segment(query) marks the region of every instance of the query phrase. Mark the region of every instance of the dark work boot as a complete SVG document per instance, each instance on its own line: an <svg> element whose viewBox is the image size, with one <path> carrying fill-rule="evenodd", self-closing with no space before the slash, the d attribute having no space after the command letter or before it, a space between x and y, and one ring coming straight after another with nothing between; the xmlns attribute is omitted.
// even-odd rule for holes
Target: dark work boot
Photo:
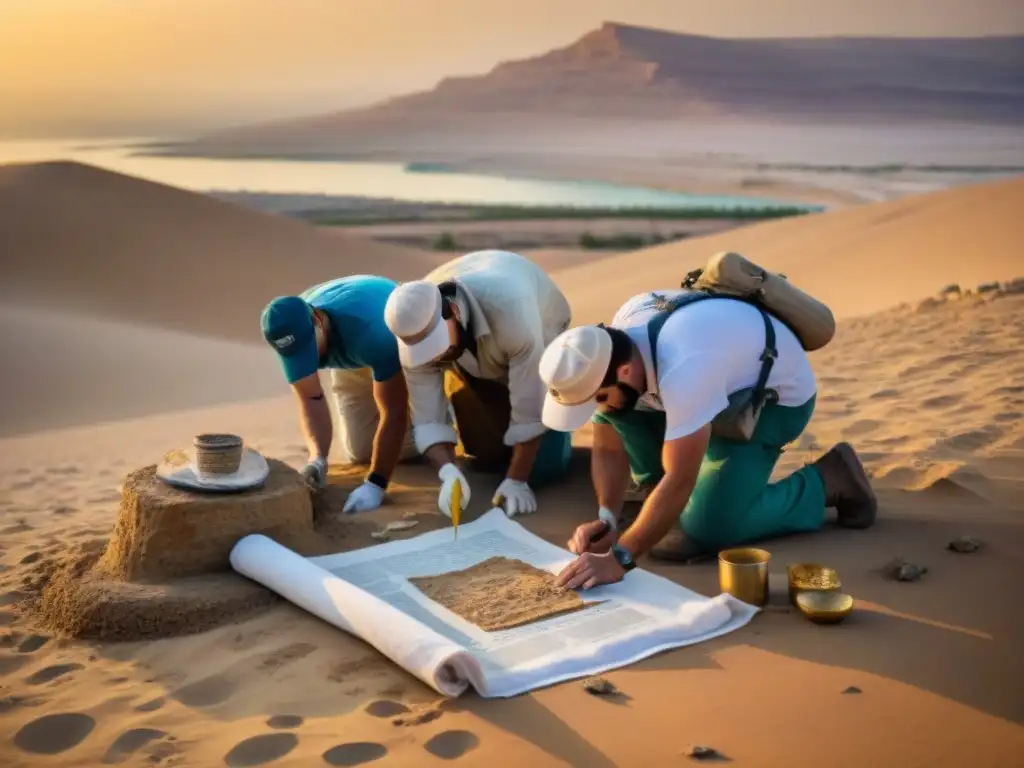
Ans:
<svg viewBox="0 0 1024 768"><path fill-rule="evenodd" d="M877 501L865 471L853 448L849 443L844 442L836 445L812 464L819 470L825 489L827 507L834 507L837 511L837 521L839 525L850 528L862 529L870 527L875 520L877 509Z"/></svg>
<svg viewBox="0 0 1024 768"><path fill-rule="evenodd" d="M651 549L649 555L653 559L685 563L705 559L711 554L706 552L691 539L685 533L680 526L676 525L660 542Z"/></svg>

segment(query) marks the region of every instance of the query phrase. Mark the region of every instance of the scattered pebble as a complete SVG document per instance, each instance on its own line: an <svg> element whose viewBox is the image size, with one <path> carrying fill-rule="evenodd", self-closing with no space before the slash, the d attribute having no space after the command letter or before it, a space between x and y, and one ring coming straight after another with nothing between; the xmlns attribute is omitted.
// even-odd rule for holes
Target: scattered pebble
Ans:
<svg viewBox="0 0 1024 768"><path fill-rule="evenodd" d="M854 686L849 686L841 693L846 694L858 694L862 692L858 687Z"/></svg>
<svg viewBox="0 0 1024 768"><path fill-rule="evenodd" d="M906 561L901 558L896 558L884 567L884 572L891 578L899 581L910 582L915 582L928 572L927 566L920 566Z"/></svg>
<svg viewBox="0 0 1024 768"><path fill-rule="evenodd" d="M583 681L583 686L586 691L593 695L611 695L619 693L618 689L609 681L602 677L591 677Z"/></svg>
<svg viewBox="0 0 1024 768"><path fill-rule="evenodd" d="M684 753L687 757L700 760L705 759L720 758L723 756L713 747L697 745L691 745Z"/></svg>
<svg viewBox="0 0 1024 768"><path fill-rule="evenodd" d="M418 520L414 520L404 519L406 520L395 521L391 522L384 526L381 530L373 532L370 535L377 540L386 541L390 540L392 533L408 530L418 525Z"/></svg>
<svg viewBox="0 0 1024 768"><path fill-rule="evenodd" d="M399 714L391 720L392 725L402 727L420 725L431 722L441 717L446 707L450 706L450 703L444 700L439 700L416 708L416 709Z"/></svg>
<svg viewBox="0 0 1024 768"><path fill-rule="evenodd" d="M385 532L396 532L408 530L419 524L417 520L407 520L395 521L391 522L386 525L383 530Z"/></svg>
<svg viewBox="0 0 1024 768"><path fill-rule="evenodd" d="M948 543L947 548L952 551L960 553L970 553L979 549L982 544L980 540L969 536L962 536Z"/></svg>

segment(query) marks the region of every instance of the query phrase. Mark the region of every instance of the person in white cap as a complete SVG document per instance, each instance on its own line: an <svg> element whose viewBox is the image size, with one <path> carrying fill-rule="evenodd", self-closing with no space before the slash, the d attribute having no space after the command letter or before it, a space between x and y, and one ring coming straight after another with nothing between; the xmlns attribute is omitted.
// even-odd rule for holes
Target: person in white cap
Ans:
<svg viewBox="0 0 1024 768"><path fill-rule="evenodd" d="M536 511L534 488L566 474L571 456L571 435L546 429L541 418L545 390L537 371L544 347L569 326L572 315L567 300L547 274L527 258L508 251L486 250L467 254L440 266L422 280L401 284L388 299L384 320L398 340L399 354L409 387L413 435L416 446L437 468L441 486L437 504L442 513L451 517L451 493L456 481L461 482L463 506L469 502L472 489L456 463L456 446L460 441L465 453L474 458L474 468L505 473L491 500L510 516Z"/></svg>
<svg viewBox="0 0 1024 768"><path fill-rule="evenodd" d="M876 500L859 459L847 443L837 445L817 461L772 484L768 483L782 449L804 432L816 404L816 381L805 351L791 328L750 303L726 298L704 299L666 311L664 300L675 300L683 290L636 295L618 310L609 327L586 325L562 333L545 351L538 370L548 389L542 421L553 429L572 431L591 421L593 429L592 472L599 509L598 519L578 527L568 545L579 557L560 574L558 584L569 589L619 581L641 555L683 561L724 548L785 534L820 530L827 506L836 507L839 525L864 529L875 521ZM730 407L730 394L746 390L767 393L750 437L720 436L711 424ZM637 481L652 488L634 523L619 531L616 516L631 474Z"/></svg>

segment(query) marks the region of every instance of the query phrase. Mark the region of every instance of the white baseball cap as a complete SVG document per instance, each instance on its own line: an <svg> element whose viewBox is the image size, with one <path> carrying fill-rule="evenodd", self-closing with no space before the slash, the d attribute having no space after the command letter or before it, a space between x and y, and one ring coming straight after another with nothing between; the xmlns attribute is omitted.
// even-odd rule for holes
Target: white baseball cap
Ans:
<svg viewBox="0 0 1024 768"><path fill-rule="evenodd" d="M391 294L386 304L384 312L385 323L397 339L400 359L405 367L412 368L427 364L444 354L451 345L448 324L442 319L442 296L437 285L427 281L414 281L399 285Z"/></svg>
<svg viewBox="0 0 1024 768"><path fill-rule="evenodd" d="M596 326L588 325L567 330L554 339L544 351L539 364L539 374L547 388L542 414L542 422L551 429L567 433L583 427L597 408L595 397L607 372L612 353L612 339L606 331Z"/></svg>

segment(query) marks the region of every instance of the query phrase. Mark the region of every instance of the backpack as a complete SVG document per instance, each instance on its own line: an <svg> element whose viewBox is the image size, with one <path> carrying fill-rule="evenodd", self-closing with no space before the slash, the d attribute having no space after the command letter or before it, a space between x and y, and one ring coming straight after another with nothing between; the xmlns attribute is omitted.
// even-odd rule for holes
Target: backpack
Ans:
<svg viewBox="0 0 1024 768"><path fill-rule="evenodd" d="M836 328L835 319L827 306L796 287L782 274L769 272L736 252L722 252L713 256L704 268L695 270L687 274L680 287L715 296L726 296L746 301L766 310L792 330L806 351L814 351L827 345L833 338Z"/></svg>

